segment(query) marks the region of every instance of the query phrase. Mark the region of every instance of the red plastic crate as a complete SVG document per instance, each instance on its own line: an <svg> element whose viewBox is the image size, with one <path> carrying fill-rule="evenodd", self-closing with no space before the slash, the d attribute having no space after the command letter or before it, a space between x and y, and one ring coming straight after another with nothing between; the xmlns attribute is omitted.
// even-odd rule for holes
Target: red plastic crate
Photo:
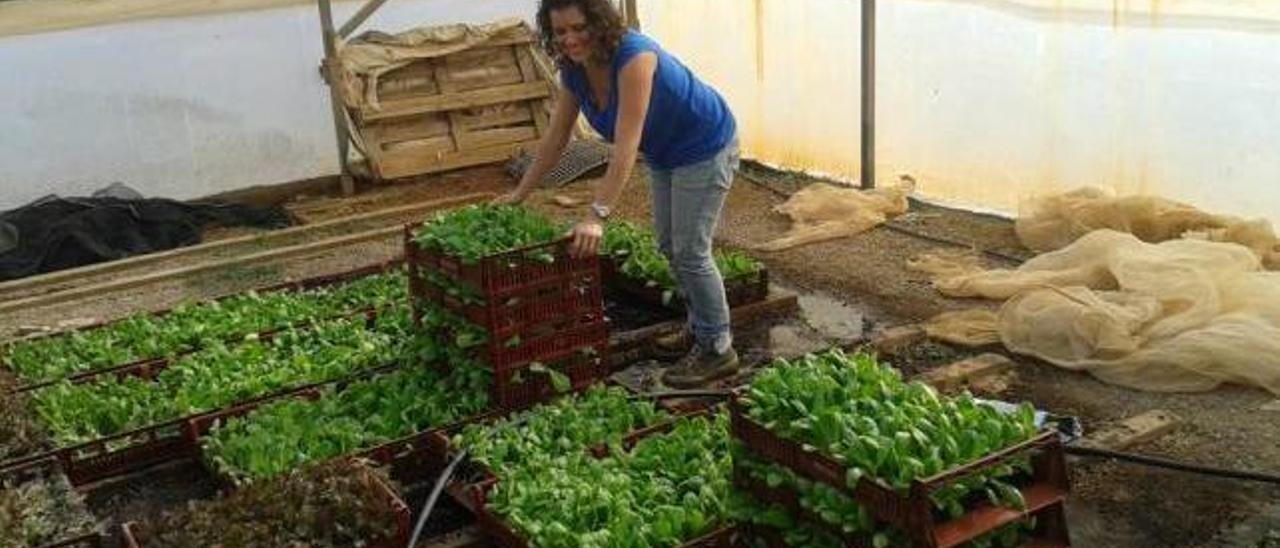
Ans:
<svg viewBox="0 0 1280 548"><path fill-rule="evenodd" d="M631 432L622 438L621 443L622 450L629 451L638 443L645 438L668 433L682 420L686 420L698 418L709 418L716 413L715 408L703 408L695 410L677 413L671 418ZM609 448L604 442L588 448L589 454L598 459L607 457Z"/></svg>
<svg viewBox="0 0 1280 548"><path fill-rule="evenodd" d="M914 481L907 495L902 495L877 480L864 476L852 490L845 485L845 466L822 454L804 450L801 444L780 437L746 416L738 398L730 401L732 435L757 454L812 480L824 482L849 495L870 511L876 520L909 533L918 547L947 548L961 544L1029 514L1056 507L1060 509L1069 489L1063 450L1057 433L1048 429L1029 440L935 476ZM1028 512L1019 512L981 503L969 509L963 517L941 523L934 515L929 497L936 489L985 470L1007 463L1015 458L1028 455L1032 457L1034 472L1031 484L1019 487L1028 505ZM1064 518L1046 520L1063 526L1047 532L1045 538L1070 544Z"/></svg>
<svg viewBox="0 0 1280 548"><path fill-rule="evenodd" d="M114 477L180 459L195 457L199 452L198 437L206 433L214 421L237 413L244 414L259 406L278 400L294 397L304 397L324 386L353 381L398 367L394 365L363 372L347 378L303 385L239 403L226 409L191 415L69 447L58 449L52 452L59 460L73 485L78 486Z"/></svg>
<svg viewBox="0 0 1280 548"><path fill-rule="evenodd" d="M56 454L71 483L76 487L180 459L192 456L193 450L182 433L180 419L111 436L79 445L57 450Z"/></svg>
<svg viewBox="0 0 1280 548"><path fill-rule="evenodd" d="M509 367L494 371L492 401L498 408L506 410L520 410L550 400L559 395L547 374L532 372L529 364L519 367ZM583 348L568 348L537 360L548 368L559 371L570 379L570 392L577 392L606 379L610 373L606 343L591 347L592 354L582 354ZM516 382L518 376L522 382Z"/></svg>
<svg viewBox="0 0 1280 548"><path fill-rule="evenodd" d="M865 548L873 545L870 539L865 536L844 535L842 530L802 508L796 493L782 488L771 488L760 481L740 473L735 473L734 484L735 488L746 492L760 502L775 504L785 509L796 521L808 526L819 528L842 540L842 546L850 548ZM1025 547L1066 547L1070 544L1057 533L1066 530L1064 507L1066 502L1058 502L1029 514L1040 520ZM745 536L760 540L770 547L786 548L788 544L784 541L781 533L769 527L754 524L742 527ZM949 541L944 538L939 545L958 546L964 543ZM966 525L958 524L953 531L963 534ZM945 531L941 536L946 537Z"/></svg>
<svg viewBox="0 0 1280 548"><path fill-rule="evenodd" d="M761 503L777 505L785 509L798 521L821 529L834 536L843 540L843 545L850 548L865 548L873 546L871 540L862 536L855 536L847 535L837 526L831 524L803 508L797 493L788 489L771 487L742 471L736 468L733 480L734 488L747 493Z"/></svg>
<svg viewBox="0 0 1280 548"><path fill-rule="evenodd" d="M390 538L378 538L370 539L367 545L373 548L402 548L408 544L412 530L412 516L409 507L397 493L390 486L373 474L367 474L367 478L371 488L377 491L386 503L388 512L394 514L397 525L395 534ZM147 545L141 541L137 530L138 524L134 522L128 522L121 525L122 543L127 548L143 548Z"/></svg>
<svg viewBox="0 0 1280 548"><path fill-rule="evenodd" d="M529 246L492 255L470 264L436 250L423 249L414 242L413 235L420 223L408 223L404 228L405 261L411 276L420 276L416 270L420 268L429 268L476 289L488 300L504 297L522 292L529 287L542 281L574 273L599 273L599 262L597 257L574 258L569 253L569 237L547 243ZM549 253L554 259L548 263L531 258L532 254Z"/></svg>
<svg viewBox="0 0 1280 548"><path fill-rule="evenodd" d="M601 315L603 307L603 290L593 273L573 273L531 284L522 292L481 305L464 303L430 281L422 280L415 285L422 289L415 291L415 321L420 321L422 312L419 300L438 305L503 340L515 334L520 334L544 324L556 322L567 318Z"/></svg>
<svg viewBox="0 0 1280 548"><path fill-rule="evenodd" d="M541 327L574 319L603 317L603 288L597 257L574 258L568 254L568 239L497 254L470 265L438 252L419 248L411 237L417 225L411 224L404 228L405 255L415 321L420 323L424 304L430 303L444 308L485 330L495 346L517 335L522 337ZM484 304L467 303L446 293L445 289L428 280L424 272L429 270L475 288ZM532 253L549 253L555 259L549 264L525 258Z"/></svg>
<svg viewBox="0 0 1280 548"><path fill-rule="evenodd" d="M505 414L501 411L494 411L461 420L449 425L430 429L394 440L360 452L357 457L392 467L392 476L400 481L422 479L426 472L441 471L448 465L449 436L474 423L496 420Z"/></svg>
<svg viewBox="0 0 1280 548"><path fill-rule="evenodd" d="M548 363L559 360L576 352L592 352L601 356L608 348L608 325L602 315L596 316L568 318L562 321L545 325L521 338L518 344L507 348L506 341L491 339L485 360L494 370L500 372L524 367L533 362Z"/></svg>

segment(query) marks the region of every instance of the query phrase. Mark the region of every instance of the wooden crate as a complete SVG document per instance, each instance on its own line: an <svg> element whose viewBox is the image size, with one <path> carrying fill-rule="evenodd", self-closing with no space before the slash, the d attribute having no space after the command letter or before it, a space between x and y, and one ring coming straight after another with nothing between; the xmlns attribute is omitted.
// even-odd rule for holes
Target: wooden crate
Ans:
<svg viewBox="0 0 1280 548"><path fill-rule="evenodd" d="M391 179L504 161L523 148L528 148L547 131L552 98L557 89L549 60L538 48L534 32L523 25L442 55L419 57L374 77L365 74L359 84L342 88L357 147L367 156L372 173L380 179ZM352 98L353 89L363 94Z"/></svg>

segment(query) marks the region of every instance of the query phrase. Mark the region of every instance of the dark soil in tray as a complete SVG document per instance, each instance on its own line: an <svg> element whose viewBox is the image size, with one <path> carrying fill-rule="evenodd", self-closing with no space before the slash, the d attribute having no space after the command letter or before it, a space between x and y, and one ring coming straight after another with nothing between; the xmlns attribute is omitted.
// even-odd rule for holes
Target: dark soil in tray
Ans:
<svg viewBox="0 0 1280 548"><path fill-rule="evenodd" d="M129 521L140 521L159 515L165 511L182 507L190 500L211 499L216 497L218 490L217 481L198 462L189 460L146 470L94 486L86 493L86 501L91 512L99 518L107 521L112 528Z"/></svg>
<svg viewBox="0 0 1280 548"><path fill-rule="evenodd" d="M422 541L457 531L475 522L470 512L458 504L446 493L442 492L420 537L420 546ZM412 517L411 522L412 526L416 526L418 520L434 485L436 477L434 474L427 480L403 486L401 492L410 508Z"/></svg>
<svg viewBox="0 0 1280 548"><path fill-rule="evenodd" d="M684 314L682 310L675 310L643 303L627 297L614 294L607 291L605 298L605 312L610 322L610 332L619 333L641 328L675 319L681 318Z"/></svg>

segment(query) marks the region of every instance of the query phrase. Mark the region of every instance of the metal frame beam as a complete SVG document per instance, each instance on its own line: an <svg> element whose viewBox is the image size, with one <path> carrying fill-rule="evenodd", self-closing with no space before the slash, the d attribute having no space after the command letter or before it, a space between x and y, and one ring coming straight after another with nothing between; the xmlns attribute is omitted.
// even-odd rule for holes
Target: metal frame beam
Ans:
<svg viewBox="0 0 1280 548"><path fill-rule="evenodd" d="M863 189L873 189L876 183L875 156L875 133L876 119L875 112L876 64L876 0L862 0L861 7L861 160L862 171L860 183Z"/></svg>

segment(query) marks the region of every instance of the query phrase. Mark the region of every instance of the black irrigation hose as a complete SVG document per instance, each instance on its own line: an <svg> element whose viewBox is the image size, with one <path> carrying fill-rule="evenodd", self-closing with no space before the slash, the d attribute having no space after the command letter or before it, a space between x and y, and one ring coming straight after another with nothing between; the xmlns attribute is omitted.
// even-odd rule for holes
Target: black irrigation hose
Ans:
<svg viewBox="0 0 1280 548"><path fill-rule="evenodd" d="M417 545L418 541L426 523L441 493L457 467L463 460L467 458L467 452L464 450L459 452L448 465L437 480L417 522L409 542L406 548L412 548Z"/></svg>
<svg viewBox="0 0 1280 548"><path fill-rule="evenodd" d="M921 232L897 223L887 221L880 226L912 237L950 246L971 249L978 249L976 245L952 239ZM740 175L757 186L776 195L785 199L789 199L791 194L775 188L751 175L741 171ZM982 253L991 257L1019 265L1024 263L1026 259L997 251L982 249Z"/></svg>
<svg viewBox="0 0 1280 548"><path fill-rule="evenodd" d="M1078 456L1112 459L1161 468L1224 478L1280 484L1280 476L1258 472L1233 470L1193 464L1142 455L1089 447L1069 445L1064 448L1067 454Z"/></svg>
<svg viewBox="0 0 1280 548"><path fill-rule="evenodd" d="M891 221L887 221L880 226L909 236L955 247L977 250L986 255L998 259L1020 265L1026 261L1025 259L993 250L983 249L978 249L976 245L971 244L960 241L925 233Z"/></svg>

